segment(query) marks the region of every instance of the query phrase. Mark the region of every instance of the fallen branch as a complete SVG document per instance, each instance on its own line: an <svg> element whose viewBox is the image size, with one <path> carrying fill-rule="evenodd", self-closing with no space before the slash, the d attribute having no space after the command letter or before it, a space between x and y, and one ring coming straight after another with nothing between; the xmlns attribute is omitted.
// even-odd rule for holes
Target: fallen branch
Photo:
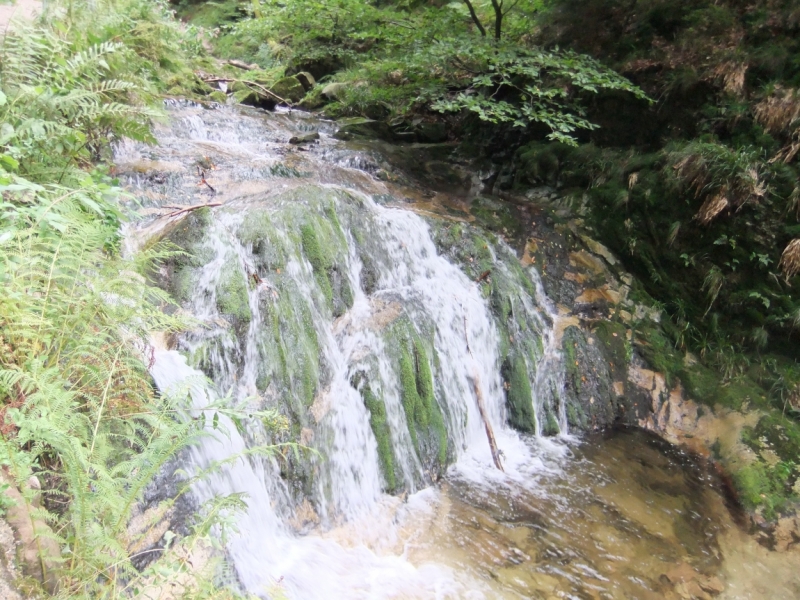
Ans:
<svg viewBox="0 0 800 600"><path fill-rule="evenodd" d="M177 206L166 206L161 208L174 208L179 209L167 214L166 217L174 217L184 213L190 212L196 210L203 208L208 208L220 206L224 203L221 202L211 202L213 203L208 203L181 207Z"/></svg>
<svg viewBox="0 0 800 600"><path fill-rule="evenodd" d="M294 106L291 102L281 97L262 85L252 81L248 81L234 78L220 77L202 77L203 81L206 83L217 83L221 82L226 83L241 83L249 87L253 86L259 89L253 91L259 91L273 98L279 103L289 106Z"/></svg>
<svg viewBox="0 0 800 600"><path fill-rule="evenodd" d="M270 96L275 99L280 103L282 103L288 106L293 106L292 103L274 93L267 88L257 83L249 81L233 80L234 81L239 81L244 84L250 86L254 86L258 88L264 93Z"/></svg>
<svg viewBox="0 0 800 600"><path fill-rule="evenodd" d="M495 437L485 409L479 376L474 368L473 373L471 378L480 415L483 422L491 452L493 461L497 469L504 472L501 460L501 453L497 446ZM464 329L464 335L467 349L474 362L474 360L469 343L468 337L466 313L462 306Z"/></svg>
<svg viewBox="0 0 800 600"><path fill-rule="evenodd" d="M249 71L258 69L260 67L256 64L248 64L242 61L234 59L230 59L223 62L229 65L240 69Z"/></svg>
<svg viewBox="0 0 800 600"><path fill-rule="evenodd" d="M486 413L481 390L479 377L476 372L473 372L472 381L478 404L479 412L483 421L492 456L494 464L500 471L504 471L500 457L500 453L488 417Z"/></svg>

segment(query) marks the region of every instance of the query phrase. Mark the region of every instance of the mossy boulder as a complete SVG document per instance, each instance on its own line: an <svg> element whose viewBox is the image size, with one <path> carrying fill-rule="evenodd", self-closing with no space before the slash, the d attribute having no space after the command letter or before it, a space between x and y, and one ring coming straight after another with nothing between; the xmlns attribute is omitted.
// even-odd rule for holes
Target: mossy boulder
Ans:
<svg viewBox="0 0 800 600"><path fill-rule="evenodd" d="M334 317L342 316L353 304L353 295L347 275L343 265L339 265L331 259L334 254L321 237L321 232L311 223L306 223L300 228L303 252L311 265L317 282Z"/></svg>
<svg viewBox="0 0 800 600"><path fill-rule="evenodd" d="M446 469L448 457L448 438L443 416L434 392L434 383L427 352L421 340L415 339L410 344L404 343L401 348L399 359L399 370L402 402L411 439L422 465L432 479L438 479Z"/></svg>
<svg viewBox="0 0 800 600"><path fill-rule="evenodd" d="M292 103L298 102L306 95L306 89L296 75L279 79L279 80L270 86L270 90L279 97Z"/></svg>
<svg viewBox="0 0 800 600"><path fill-rule="evenodd" d="M370 416L370 425L376 440L381 470L385 484L385 491L392 492L397 490L399 484L396 473L391 429L388 422L385 404L382 398L373 392L365 373L359 372L352 378L351 383L360 393Z"/></svg>
<svg viewBox="0 0 800 600"><path fill-rule="evenodd" d="M334 135L335 138L346 141L359 138L393 140L393 135L391 130L385 122L366 118L355 117L355 118L340 119L337 123L340 127Z"/></svg>
<svg viewBox="0 0 800 600"><path fill-rule="evenodd" d="M515 428L521 431L533 434L537 434L532 392L526 361L519 353L507 357L503 363L501 373L505 381L506 397L506 403L509 413L509 423Z"/></svg>
<svg viewBox="0 0 800 600"><path fill-rule="evenodd" d="M236 324L245 324L251 320L252 316L249 304L248 287L248 281L240 266L235 261L231 260L222 268L216 291L217 308L221 314L233 319Z"/></svg>

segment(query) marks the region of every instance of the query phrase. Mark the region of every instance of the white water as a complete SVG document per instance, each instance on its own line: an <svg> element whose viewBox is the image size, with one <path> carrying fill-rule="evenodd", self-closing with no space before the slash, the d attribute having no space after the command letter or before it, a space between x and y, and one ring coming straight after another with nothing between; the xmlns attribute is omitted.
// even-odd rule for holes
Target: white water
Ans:
<svg viewBox="0 0 800 600"><path fill-rule="evenodd" d="M277 459L242 458L194 487L199 501L242 492L249 504L228 544L230 557L244 589L265 598L285 593L291 599L382 598L492 598L486 583L463 572L455 573L441 561L412 564L405 555L414 543L407 530L441 501L437 489L417 489L418 482L430 480L414 451L408 430L397 369L379 329L366 325L379 317L376 299L399 304L417 327L432 326L437 401L442 408L455 458L448 475L488 489L500 486L535 486L535 475L547 470L540 456L559 456L566 447L550 440L526 441L506 425L505 399L500 376L498 331L479 286L437 252L426 221L412 212L376 205L368 196L357 194L364 204L364 216L382 254L376 290L368 297L361 289L362 266L355 248L354 233L344 226L347 246L347 277L355 297L351 309L333 323L310 265L289 232L291 223L276 223L280 243L289 255L284 271L293 281L291 302L309 309L326 375L312 409L318 419L310 445L321 453L312 501L322 525L309 535L298 535L290 523L298 502L280 475ZM163 392L191 383L194 408L205 406L220 392L230 393L233 402L259 404L257 380L265 352L263 309L276 292L268 274L247 292L251 318L240 341L218 313L216 291L227 269L238 268L246 279L257 272L251 248L242 244L235 235L248 211L215 211L207 245L212 257L201 270L188 310L206 325L183 340L184 348L195 349L207 342L213 381L209 385L177 350L156 351L152 375ZM234 158L235 166L275 160L245 128L245 120L231 122L231 127L210 131L200 117L192 113L162 139L174 156L189 157L193 143L196 151L212 150ZM412 494L405 503L383 493L377 446L362 396L350 383L353 373L368 369L372 384L385 403L399 479ZM522 308L542 332L544 352L536 365L531 365L535 407L561 391L560 358L551 325L553 312L539 286L537 298L522 298ZM189 469L197 471L244 452L248 443L224 417L219 431L192 451ZM488 418L500 448L505 473L495 469L472 383L480 385ZM558 417L561 432L567 432L563 406ZM247 438L264 439L255 424Z"/></svg>
<svg viewBox="0 0 800 600"><path fill-rule="evenodd" d="M541 433L544 409L556 411L558 438L521 437L507 427L498 360L499 332L478 286L437 253L426 221L409 212L375 205L370 198L391 190L362 173L345 168L376 164L372 158L352 154L324 134L318 151L292 153L285 148L292 124L285 114L263 118L227 110L178 109L174 124L159 131L159 148L122 147L123 160L147 162L144 171L131 169L128 182L143 191L146 205L206 202L209 191L197 187L193 161L208 154L224 166L210 176L226 206L215 211L207 242L208 259L200 271L188 309L207 326L182 337L180 346L187 355L205 351L202 367L214 380L209 384L179 351L156 351L152 374L162 391L191 384L194 408L201 408L223 391L237 405L272 406L286 401L287 390L264 385L264 369L276 354L268 332L276 305L288 296L291 309L281 318L309 324L316 334L313 351L321 356L309 443L322 458L305 457L314 472L312 490L301 490L310 504L281 475L283 460L244 457L193 487L199 502L234 493L246 495L248 510L238 517L238 532L230 535L227 550L244 589L262 598L310 599L604 597L663 597L663 574L678 561L701 564L716 554L715 527L685 472L646 445L570 444L562 395L564 366L553 325L559 318L533 270L529 274L535 288L512 297L515 337L541 341L524 349L534 401L536 428ZM280 212L297 199L274 197L299 183L266 177L263 170L281 162L312 173L317 190L355 190L364 211L343 220L346 274L355 297L348 312L334 321L297 240L297 224ZM382 330L382 306L398 303L420 334L433 341L436 400L443 409L455 460L443 482L432 487L410 439L391 342ZM350 384L354 372L364 372L385 404L402 496L384 495L376 444L362 396ZM283 279L260 269L253 248L239 240L239 230L257 203L274 212L275 245L287 253ZM239 454L266 435L253 423L244 438L222 417L221 430L192 451L185 468L194 472ZM220 317L216 296L221 279L233 269L246 278L258 272L263 281L248 288L249 322L237 332ZM503 456L504 474L494 467L472 388L477 379ZM367 235L375 250L378 278L369 296L362 291L365 256L354 240ZM297 362L308 349L289 329L281 343ZM310 527L296 520L311 504L316 513ZM169 219L156 220L149 233L168 230ZM167 172L167 184L152 181L152 172ZM511 264L496 259L493 269L507 272ZM307 117L297 116L299 132L310 126ZM769 597L797 597L783 588ZM301 210L319 212L319 204L302 204ZM747 558L760 569L768 563ZM773 583L767 568L761 579Z"/></svg>
<svg viewBox="0 0 800 600"><path fill-rule="evenodd" d="M481 484L512 479L522 481L541 465L517 434L505 426L504 398L499 377L497 330L478 286L437 253L425 222L416 214L369 203L393 268L381 273L378 294L400 298L405 306L436 324L435 346L439 360L439 402L447 402L448 430L459 457L454 468L460 475ZM274 464L249 457L198 485L195 491L202 502L214 496L245 492L250 510L239 519L239 530L227 546L243 585L252 593L267 594L271 588L284 590L292 598L471 597L485 597L478 581L458 583L447 567L432 565L413 566L401 556L380 556L351 538L354 548L315 536L296 537L284 523L289 516L286 495ZM323 511L339 522L350 522L350 530L368 531L369 524L386 519L380 512L397 508L382 498L377 448L361 396L350 384L350 376L364 355L379 356L382 390L393 433L408 437L398 382L380 337L359 324L370 321L372 307L358 284L361 263L352 254L349 267L355 295L354 306L335 327L327 316L315 310L314 319L325 360L332 372L324 403L329 406L317 448L323 453L331 492ZM235 226L235 217L222 214L213 239L216 256L205 266L191 312L209 324L218 319L214 289L229 253L234 252L245 271L250 273L248 252L228 233ZM261 321L259 294L265 293L263 285L250 291L251 320L244 348L244 366L237 381L234 375L232 342L215 356L218 389L234 389L234 397L245 398L255 390L258 355L256 348ZM159 387L164 391L202 377L176 350L157 352L152 372ZM203 468L243 451L247 444L231 426L227 434L192 451L196 468ZM479 379L491 423L504 457L505 475L495 469L472 387L472 377ZM316 290L310 264L298 259L289 269L304 297L295 299L314 307ZM401 456L401 471L409 474L420 468L412 451ZM197 384L193 395L196 408L205 404L211 389ZM221 335L212 327L204 336ZM410 439L397 446L411 448ZM391 531L381 533L391 539Z"/></svg>

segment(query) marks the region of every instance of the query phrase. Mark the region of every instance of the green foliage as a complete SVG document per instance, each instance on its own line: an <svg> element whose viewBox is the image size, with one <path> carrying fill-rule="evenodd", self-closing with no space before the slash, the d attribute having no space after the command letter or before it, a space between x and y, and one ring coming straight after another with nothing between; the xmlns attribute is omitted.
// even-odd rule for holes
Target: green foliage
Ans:
<svg viewBox="0 0 800 600"><path fill-rule="evenodd" d="M123 101L137 87L129 81L115 79L109 64L121 50L123 44L108 42L92 45L83 50L47 29L26 29L14 28L4 39L4 58L0 66L3 94L0 98L0 118L3 122L0 143L7 156L17 161L21 173L35 181L64 181L65 177L80 178L79 166L85 165L102 150L112 137L131 137L142 140L151 140L148 120L157 113L145 107L129 105Z"/></svg>
<svg viewBox="0 0 800 600"><path fill-rule="evenodd" d="M628 81L589 58L571 52L549 51L530 45L527 35L527 17L537 9L538 3L522 2L503 10L507 34L502 40L474 34L472 19L462 3L439 7L376 5L360 0L298 0L289 4L271 0L262 4L262 16L228 25L216 45L222 54L256 62L266 69L282 62L294 72L306 69L319 78L332 75L345 84L337 94L336 102L325 110L334 115L356 115L380 119L425 112L470 113L487 122L525 127L536 122L550 129L550 138L573 143L576 130L596 127L587 119L582 103L586 96L602 90L622 90L644 99L644 95Z"/></svg>
<svg viewBox="0 0 800 600"><path fill-rule="evenodd" d="M57 514L42 508L36 513L53 527L53 537L65 550L63 562L56 564L62 597L117 597L153 573L139 574L130 563L128 522L143 491L167 460L203 435L203 422L186 417L176 419L183 397L155 397L143 359L152 331L174 331L187 324L159 310L171 300L143 276L151 263L164 257L164 249L155 248L126 260L106 250L108 240L116 235L117 221L103 217L116 214L114 195L120 192L97 185L71 189L55 185L41 186L0 170L0 191L4 199L0 221L0 392L5 432L1 453L16 481L25 482L32 471L58 481L60 510ZM130 582L117 589L119 578ZM221 405L208 410L225 412Z"/></svg>
<svg viewBox="0 0 800 600"><path fill-rule="evenodd" d="M186 582L182 592L194 598L229 598L234 594L211 584L217 567L195 569L190 562L191 548L208 543L212 526L228 527L236 510L245 506L240 496L213 500L191 525L194 532L142 573L130 562L147 532L129 532L129 523L146 487L168 460L212 430L224 421L241 428L247 419L258 418L272 432L285 428L285 422L271 412L243 412L228 408L226 398L205 408L198 419L185 412L186 392L163 396L156 395L145 362L152 359L150 339L154 332L175 332L192 323L162 311L173 301L147 278L161 262L176 259L174 249L157 245L129 258L119 253L122 193L95 163L110 155L108 143L125 137L151 141L150 121L160 113L146 106L157 86L153 77L187 69L185 59L194 48L160 3L137 0L88 6L80 2L52 4L40 25L14 27L5 33L0 64L0 386L0 459L20 488L32 473L46 477L45 506L28 509L51 528L38 534L54 540L63 552L45 565L59 576L59 598L118 598L159 593L178 578ZM264 445L251 452L270 453L276 448ZM194 478L180 486L179 495L186 491ZM170 546L175 535L164 537Z"/></svg>
<svg viewBox="0 0 800 600"><path fill-rule="evenodd" d="M777 512L786 506L787 498L786 486L795 469L795 464L781 462L771 466L759 460L743 467L734 473L734 480L739 491L741 502L749 509L763 506L764 516L769 519L775 518Z"/></svg>
<svg viewBox="0 0 800 600"><path fill-rule="evenodd" d="M448 45L436 44L440 63L453 65L450 73L460 79L473 74L465 89L434 102L431 108L444 112L471 111L482 120L497 124L505 123L524 128L533 123L541 123L550 130L549 139L575 145L574 133L579 129L590 130L598 127L586 118L586 113L580 102L582 94L590 93L595 94L600 90L621 90L633 93L638 98L644 99L645 95L626 79L607 69L593 59L570 52L530 49L516 45L501 46L496 43L477 44L474 39L468 38Z"/></svg>

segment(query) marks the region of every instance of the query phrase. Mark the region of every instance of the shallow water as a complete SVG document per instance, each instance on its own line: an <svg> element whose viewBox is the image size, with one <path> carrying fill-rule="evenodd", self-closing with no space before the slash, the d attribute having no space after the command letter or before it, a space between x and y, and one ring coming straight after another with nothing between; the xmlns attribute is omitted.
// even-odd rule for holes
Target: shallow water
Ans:
<svg viewBox="0 0 800 600"><path fill-rule="evenodd" d="M198 268L193 296L186 306L206 327L181 337L182 354L165 348L156 353L153 374L162 391L201 374L185 360L196 349L213 341L204 369L215 385L194 390L198 407L219 390L239 401L288 402L295 389L261 389L258 376L269 369L274 345L282 346L289 362L298 359L303 339L277 326L266 338L272 314L306 323L322 358L308 441L324 457L312 465L319 474L303 497L285 480L277 460L242 459L195 488L199 501L218 494L247 493L249 506L227 548L243 588L261 597L298 599L449 598L702 598L721 593L730 598L800 598L800 580L791 557L767 552L739 529L713 474L701 463L647 434L628 430L576 438L568 435L559 392L560 353L553 344L556 316L531 270L536 297L523 297L517 311L530 317L541 346L531 371L536 404L558 403L560 437L525 437L508 427L500 377L497 327L478 286L437 252L426 221L398 206L445 215L473 191L468 180L457 190L430 192L394 169L391 184L382 176L393 150L385 144L341 143L329 136L335 127L299 113L276 114L179 106L172 110L172 124L158 128L160 147L124 146L119 149L121 176L138 197L145 213L163 214L162 206L222 202L209 228L208 263ZM447 430L455 462L435 485L413 451L401 403L396 362L383 328L395 305L420 332L433 323L432 347L437 401L448 415ZM342 223L343 271L355 290L352 306L336 320L325 306L313 272L297 239L297 223L324 203L338 211ZM249 276L259 272L254 244L241 241L242 224L257 209L268 213L273 242L288 256L283 269L262 270L247 293L251 321L235 335L222 317L216 298L224 270L234 268ZM400 479L407 491L400 496L384 495L376 445L361 396L351 382L358 369L369 372L387 407ZM192 451L191 463L200 468L243 451L248 442L233 431ZM505 473L495 469L471 391L478 380L503 457ZM369 240L375 257L384 256L373 291L362 289L363 264L358 237ZM173 222L172 216L142 221L128 239L131 246ZM321 142L303 151L285 144L292 134L317 129ZM198 163L216 165L206 174L217 192L198 184ZM291 306L281 309L280 301L288 296Z"/></svg>
<svg viewBox="0 0 800 600"><path fill-rule="evenodd" d="M387 594L387 598L679 598L720 596L726 598L796 598L800 592L800 575L794 566L797 558L768 552L740 529L735 520L736 512L726 501L721 484L707 466L666 443L638 430L622 430L570 440L530 440L536 464L524 478L494 476L488 479L464 466L455 467L441 485L419 492L400 505L383 505L381 514L318 534L347 547L367 546L378 555L401 555L418 568L445 569L466 586L448 595L435 595L428 592Z"/></svg>

